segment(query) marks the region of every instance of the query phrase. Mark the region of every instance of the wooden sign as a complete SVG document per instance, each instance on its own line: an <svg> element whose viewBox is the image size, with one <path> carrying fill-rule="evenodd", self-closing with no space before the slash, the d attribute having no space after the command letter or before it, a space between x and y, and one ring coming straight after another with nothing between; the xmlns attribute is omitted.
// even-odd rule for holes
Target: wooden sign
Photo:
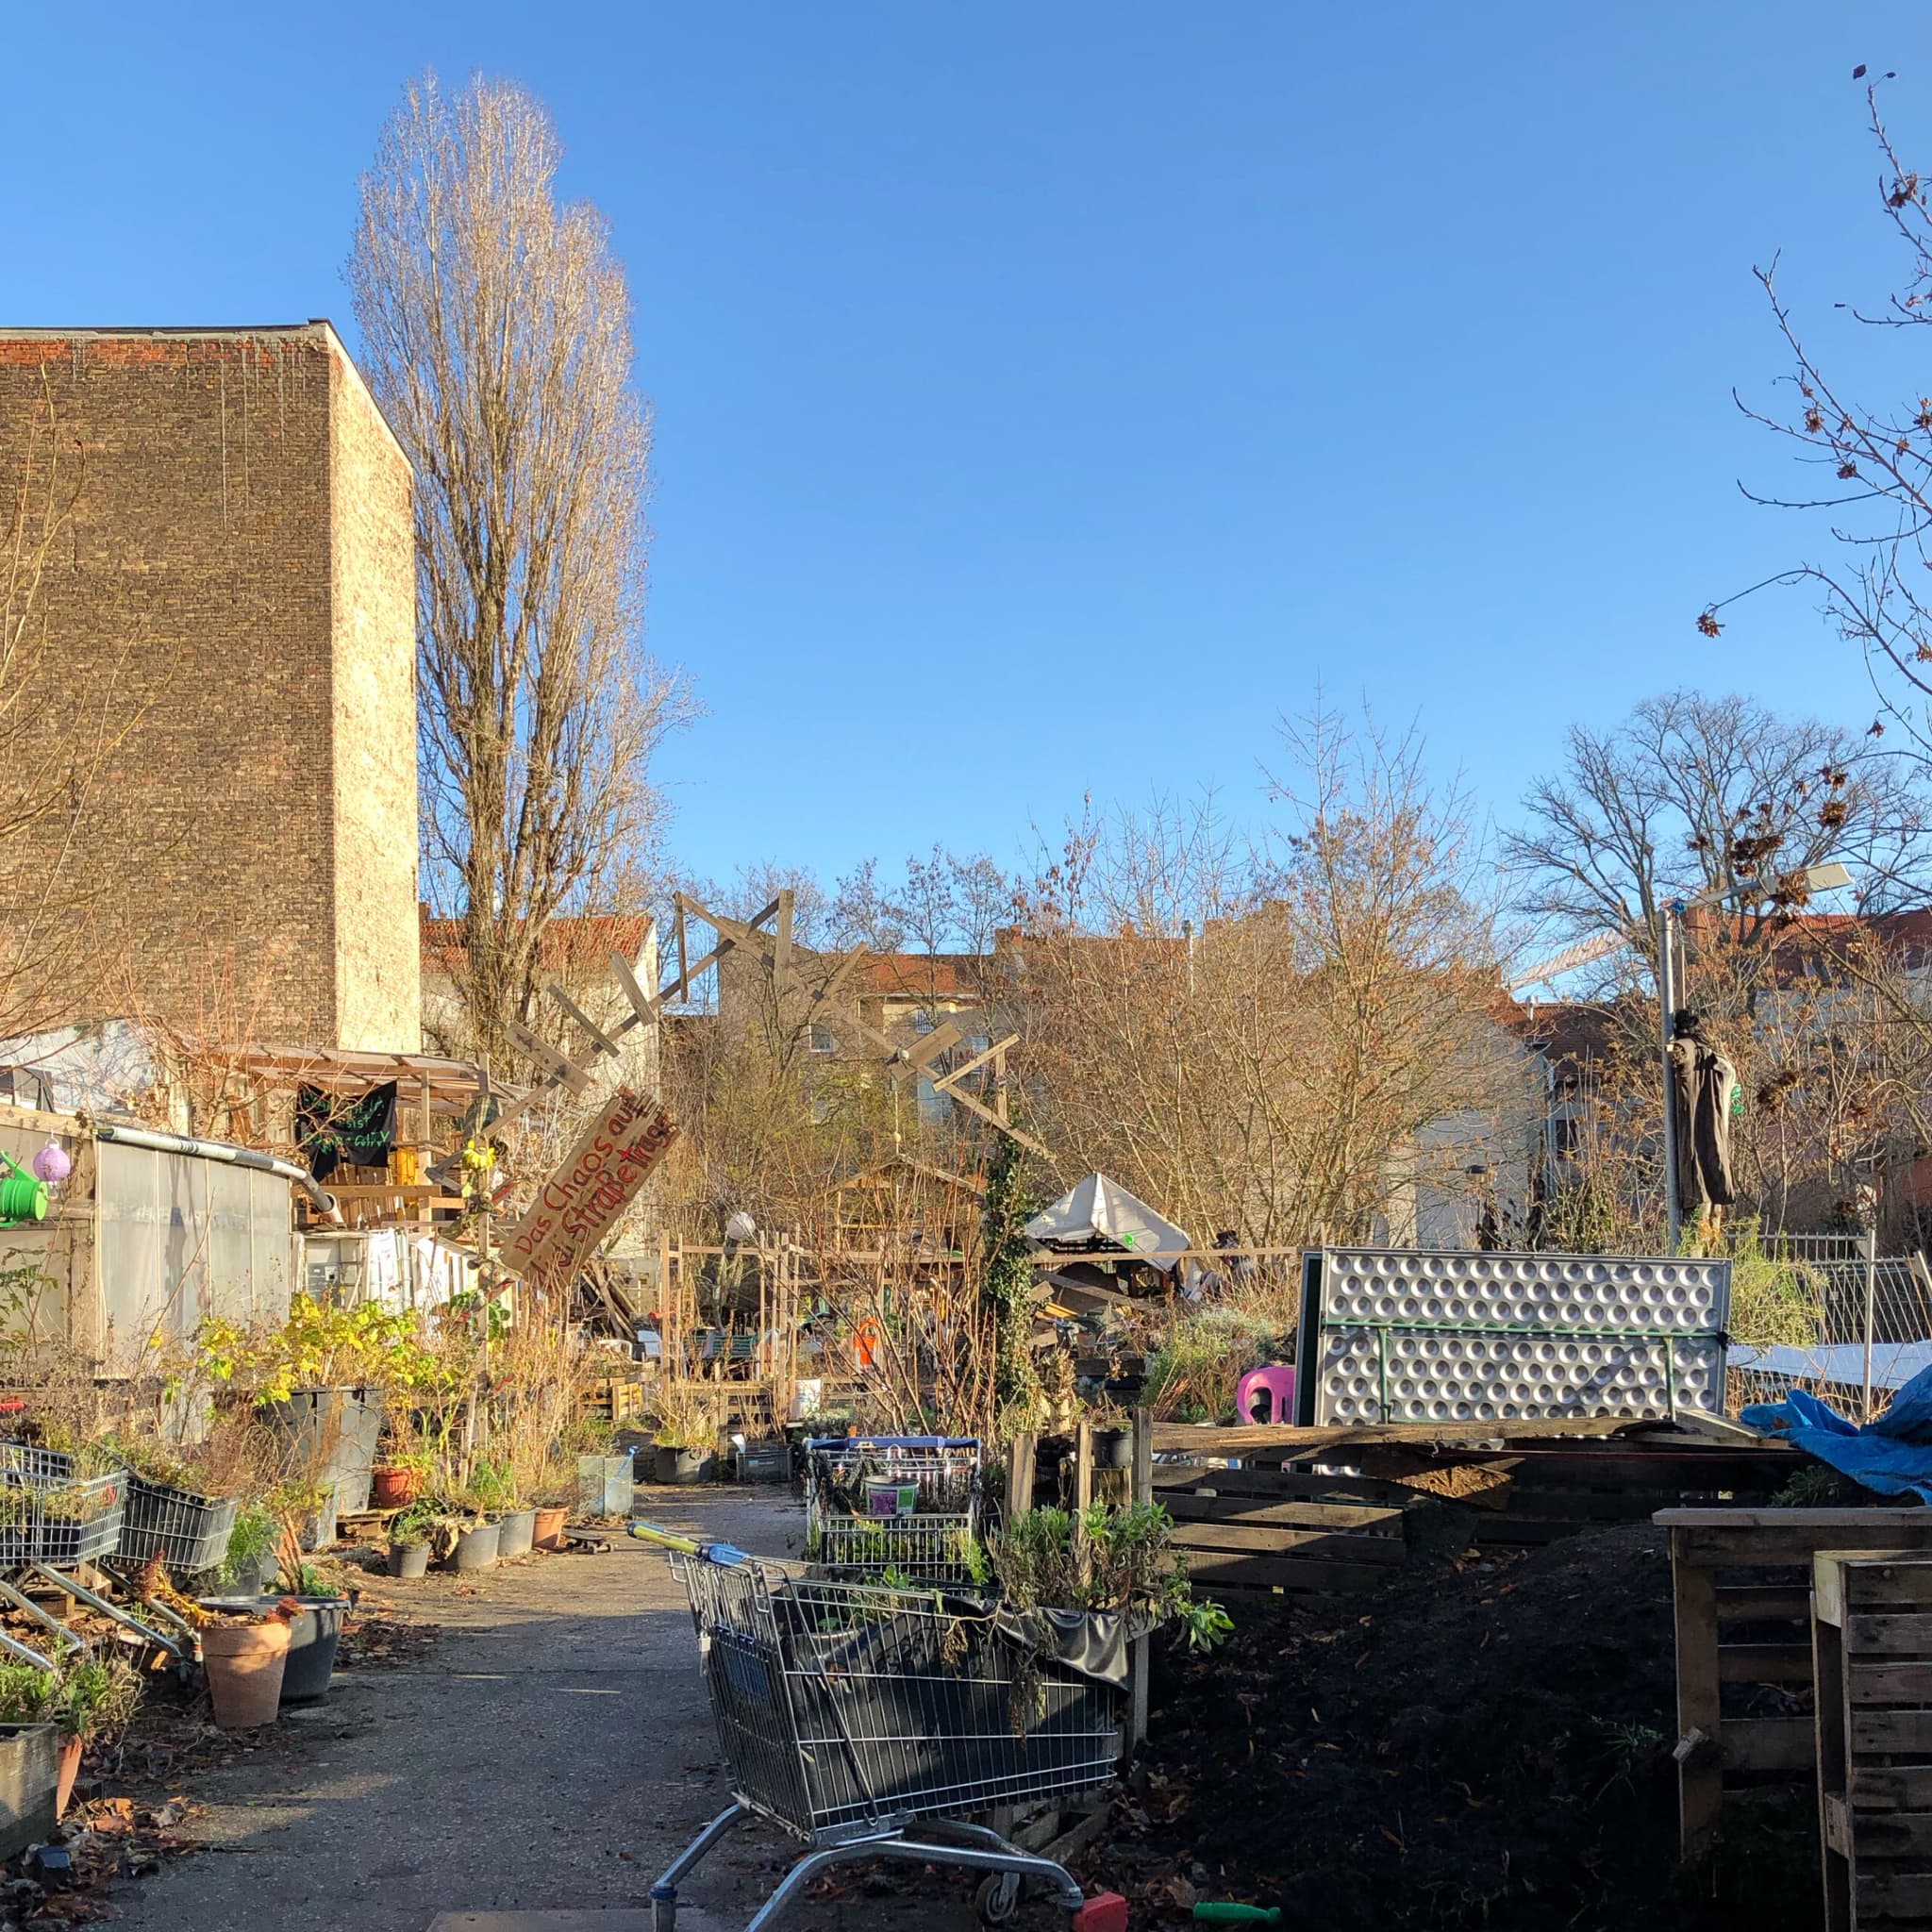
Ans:
<svg viewBox="0 0 1932 1932"><path fill-rule="evenodd" d="M587 1128L566 1159L548 1176L531 1207L505 1241L501 1257L505 1266L523 1274L575 1274L614 1225L676 1137L678 1129L662 1103L621 1087Z"/></svg>

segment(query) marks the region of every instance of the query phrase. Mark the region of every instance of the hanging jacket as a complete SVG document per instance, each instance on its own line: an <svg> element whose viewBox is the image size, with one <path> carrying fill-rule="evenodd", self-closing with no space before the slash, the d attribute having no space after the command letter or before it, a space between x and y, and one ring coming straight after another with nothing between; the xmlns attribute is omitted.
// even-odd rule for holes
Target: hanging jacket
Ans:
<svg viewBox="0 0 1932 1932"><path fill-rule="evenodd" d="M1695 1215L1708 1206L1728 1207L1736 1198L1731 1161L1731 1131L1733 1106L1740 1085L1735 1067L1720 1050L1696 1037L1680 1034L1669 1046L1678 1158L1678 1203L1681 1213Z"/></svg>

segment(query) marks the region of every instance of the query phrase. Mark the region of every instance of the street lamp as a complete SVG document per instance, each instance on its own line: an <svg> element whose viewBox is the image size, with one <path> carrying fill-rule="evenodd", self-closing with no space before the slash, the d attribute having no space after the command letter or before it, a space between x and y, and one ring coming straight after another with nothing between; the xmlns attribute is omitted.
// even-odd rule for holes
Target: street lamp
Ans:
<svg viewBox="0 0 1932 1932"><path fill-rule="evenodd" d="M1675 899L1665 902L1661 913L1657 970L1660 1063L1662 1079L1665 1166L1668 1227L1667 1253L1676 1255L1682 1236L1678 1184L1679 1158L1670 1048L1674 1036L1674 1014L1679 1009L1682 990L1676 960L1681 917L1690 909L1722 902L1737 893L1738 887L1720 887L1689 900ZM1830 861L1804 869L1794 875L1808 894L1852 885L1853 875L1841 862Z"/></svg>

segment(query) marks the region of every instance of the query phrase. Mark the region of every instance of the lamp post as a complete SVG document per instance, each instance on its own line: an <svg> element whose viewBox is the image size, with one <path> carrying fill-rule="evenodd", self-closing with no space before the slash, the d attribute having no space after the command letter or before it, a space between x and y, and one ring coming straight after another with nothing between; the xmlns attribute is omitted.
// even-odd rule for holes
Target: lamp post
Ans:
<svg viewBox="0 0 1932 1932"><path fill-rule="evenodd" d="M1661 909L1657 975L1659 1003L1659 1036L1663 1098L1665 1174L1667 1215L1667 1254L1677 1255L1682 1235L1678 1182L1681 1154L1678 1144L1670 1048L1674 1038L1674 1017L1681 1003L1682 988L1677 956L1683 915L1690 909L1722 902L1738 891L1736 887L1716 888L1690 900L1674 899L1665 902ZM1801 870L1796 875L1807 893L1839 889L1852 884L1852 874L1841 862L1831 861Z"/></svg>

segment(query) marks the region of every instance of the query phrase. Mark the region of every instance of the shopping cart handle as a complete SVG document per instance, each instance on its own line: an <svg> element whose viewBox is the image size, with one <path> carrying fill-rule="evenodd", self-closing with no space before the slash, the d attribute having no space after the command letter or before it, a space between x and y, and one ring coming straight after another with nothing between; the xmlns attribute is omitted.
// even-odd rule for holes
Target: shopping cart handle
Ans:
<svg viewBox="0 0 1932 1932"><path fill-rule="evenodd" d="M692 1538L641 1520L633 1520L627 1529L631 1536L686 1556L694 1557L730 1569L754 1560L747 1553L719 1540Z"/></svg>

